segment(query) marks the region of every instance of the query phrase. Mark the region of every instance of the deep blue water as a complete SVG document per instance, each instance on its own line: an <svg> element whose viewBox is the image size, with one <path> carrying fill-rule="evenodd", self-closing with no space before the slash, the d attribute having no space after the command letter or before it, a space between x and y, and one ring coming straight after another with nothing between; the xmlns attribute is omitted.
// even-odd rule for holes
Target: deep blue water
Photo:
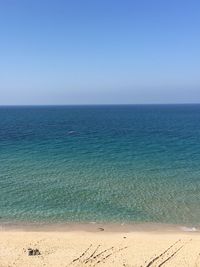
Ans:
<svg viewBox="0 0 200 267"><path fill-rule="evenodd" d="M82 222L96 221L101 222L157 222L200 225L200 105L135 105L131 106L106 106L14 107L0 107L0 216L2 221L53 222L75 221Z"/></svg>

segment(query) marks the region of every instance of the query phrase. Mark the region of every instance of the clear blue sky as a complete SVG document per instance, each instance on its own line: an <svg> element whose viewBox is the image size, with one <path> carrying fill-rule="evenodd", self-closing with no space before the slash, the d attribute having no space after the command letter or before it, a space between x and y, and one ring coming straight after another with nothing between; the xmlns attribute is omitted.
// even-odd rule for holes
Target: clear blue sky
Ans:
<svg viewBox="0 0 200 267"><path fill-rule="evenodd" d="M161 103L186 103L200 102L200 0L83 0L0 0L0 104L72 104Z"/></svg>

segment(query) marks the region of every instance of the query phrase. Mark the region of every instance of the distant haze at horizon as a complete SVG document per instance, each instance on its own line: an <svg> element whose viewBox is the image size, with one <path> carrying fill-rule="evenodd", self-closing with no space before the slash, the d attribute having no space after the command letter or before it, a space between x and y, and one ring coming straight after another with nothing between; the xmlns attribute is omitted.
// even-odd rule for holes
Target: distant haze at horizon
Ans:
<svg viewBox="0 0 200 267"><path fill-rule="evenodd" d="M200 18L200 2L195 0L189 1L160 1L156 0L150 1L116 1L112 0L108 1L103 0L99 2L90 0L82 1L43 0L28 1L20 0L18 1L1 1L0 6L0 32L1 36L0 49L0 71L1 75L0 84L0 105L64 105L87 104L157 104L200 103L200 36L199 32Z"/></svg>

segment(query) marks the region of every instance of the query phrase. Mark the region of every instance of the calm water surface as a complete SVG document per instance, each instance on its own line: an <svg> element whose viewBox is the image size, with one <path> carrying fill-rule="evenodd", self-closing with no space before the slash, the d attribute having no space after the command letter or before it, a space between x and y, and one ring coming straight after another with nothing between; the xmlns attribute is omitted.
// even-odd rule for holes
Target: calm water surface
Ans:
<svg viewBox="0 0 200 267"><path fill-rule="evenodd" d="M192 225L200 225L200 105L139 105L135 106L77 106L55 107L0 107L0 221L47 222L88 222L92 221L101 222L150 222L173 223Z"/></svg>

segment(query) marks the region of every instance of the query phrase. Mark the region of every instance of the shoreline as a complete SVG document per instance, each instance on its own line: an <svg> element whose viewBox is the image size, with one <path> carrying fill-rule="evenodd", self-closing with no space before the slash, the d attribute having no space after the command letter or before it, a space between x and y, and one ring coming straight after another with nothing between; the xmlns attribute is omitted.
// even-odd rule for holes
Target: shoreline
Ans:
<svg viewBox="0 0 200 267"><path fill-rule="evenodd" d="M86 223L74 222L56 223L32 222L0 222L0 231L16 231L33 232L31 231L38 232L95 232L101 232L120 233L141 232L152 233L150 232L157 233L195 233L200 234L200 226L192 226L176 224L154 223L133 223L135 222L127 223L102 223L90 222Z"/></svg>

